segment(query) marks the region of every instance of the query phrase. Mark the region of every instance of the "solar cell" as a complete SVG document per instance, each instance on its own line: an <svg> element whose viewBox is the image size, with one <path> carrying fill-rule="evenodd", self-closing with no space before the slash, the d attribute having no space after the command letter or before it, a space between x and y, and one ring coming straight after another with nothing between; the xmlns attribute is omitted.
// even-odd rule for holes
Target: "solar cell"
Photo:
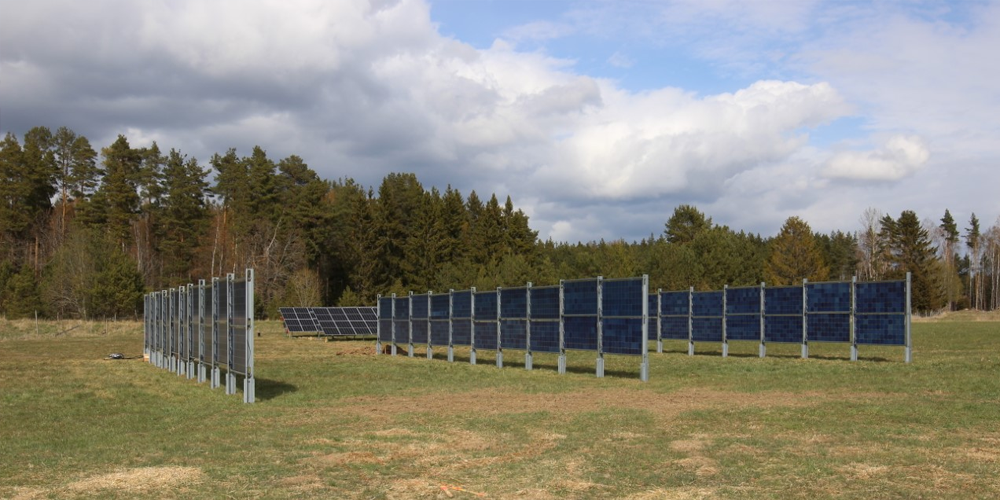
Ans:
<svg viewBox="0 0 1000 500"><path fill-rule="evenodd" d="M378 330L378 319L375 307L314 307L308 309L315 319L317 331L328 336L363 336L376 335ZM386 341L391 340L391 335L384 332L381 340ZM397 309L397 318L400 313Z"/></svg>
<svg viewBox="0 0 1000 500"><path fill-rule="evenodd" d="M279 312L285 324L287 331L291 333L318 332L320 330L315 323L313 316L309 308L303 307L280 307Z"/></svg>

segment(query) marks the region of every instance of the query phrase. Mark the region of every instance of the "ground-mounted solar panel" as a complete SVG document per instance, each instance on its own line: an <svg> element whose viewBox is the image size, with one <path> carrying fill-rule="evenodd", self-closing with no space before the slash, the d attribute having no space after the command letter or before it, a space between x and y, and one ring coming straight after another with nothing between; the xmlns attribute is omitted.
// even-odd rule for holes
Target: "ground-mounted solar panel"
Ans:
<svg viewBox="0 0 1000 500"><path fill-rule="evenodd" d="M476 292L474 300L475 327L475 334L473 338L474 347L478 349L489 349L493 350L497 349L498 338L497 321L499 309L498 308L498 296L496 290L488 291Z"/></svg>
<svg viewBox="0 0 1000 500"><path fill-rule="evenodd" d="M602 317L643 317L643 301L648 300L647 295L643 293L643 281L640 277L632 279L613 279L603 280L601 297L602 301Z"/></svg>
<svg viewBox="0 0 1000 500"><path fill-rule="evenodd" d="M169 324L168 343L169 352L170 356L175 357L178 355L179 346L177 341L179 328L178 303L178 293L177 289L170 289L169 294L170 305L169 308L169 314L170 320Z"/></svg>
<svg viewBox="0 0 1000 500"><path fill-rule="evenodd" d="M765 287L765 311L767 316L778 315L803 315L803 288L800 286L790 286L786 287Z"/></svg>
<svg viewBox="0 0 1000 500"><path fill-rule="evenodd" d="M188 355L187 359L192 362L198 361L199 353L199 336L198 336L200 320L199 309L199 300L197 288L193 285L188 285Z"/></svg>
<svg viewBox="0 0 1000 500"><path fill-rule="evenodd" d="M472 292L468 290L464 291L457 291L452 294L451 319L472 319Z"/></svg>
<svg viewBox="0 0 1000 500"><path fill-rule="evenodd" d="M412 343L416 345L425 345L430 344L429 333L430 328L426 319L417 321L416 320L411 323Z"/></svg>
<svg viewBox="0 0 1000 500"><path fill-rule="evenodd" d="M851 341L850 336L850 313L832 313L828 314L820 313L809 313L807 316L807 328L808 340L811 342L824 342L847 343Z"/></svg>
<svg viewBox="0 0 1000 500"><path fill-rule="evenodd" d="M563 282L563 314L566 316L596 316L598 307L598 280L591 280L572 280Z"/></svg>
<svg viewBox="0 0 1000 500"><path fill-rule="evenodd" d="M217 316L217 328L215 341L214 358L215 366L222 367L228 367L229 340L228 309L229 298L228 287L226 281L220 279L216 284L217 292L217 304L219 313Z"/></svg>
<svg viewBox="0 0 1000 500"><path fill-rule="evenodd" d="M528 321L523 319L503 319L500 324L501 332L501 344L504 349L512 349L523 350L527 349L527 327Z"/></svg>
<svg viewBox="0 0 1000 500"><path fill-rule="evenodd" d="M432 345L439 346L445 346L449 345L450 327L450 321L446 320L432 320L430 326L430 337Z"/></svg>
<svg viewBox="0 0 1000 500"><path fill-rule="evenodd" d="M850 322L852 295L852 282L829 282L827 283L807 283L805 287L807 312L807 334L809 342L838 342L843 343L850 342Z"/></svg>
<svg viewBox="0 0 1000 500"><path fill-rule="evenodd" d="M722 342L723 301L723 291L704 291L702 292L692 292L691 297L692 312L691 331L691 339L695 341L713 341Z"/></svg>
<svg viewBox="0 0 1000 500"><path fill-rule="evenodd" d="M771 343L801 343L803 339L802 315L767 315L765 318L765 341Z"/></svg>
<svg viewBox="0 0 1000 500"><path fill-rule="evenodd" d="M377 334L378 326L376 307L315 307L309 309L321 333L327 336L371 336Z"/></svg>
<svg viewBox="0 0 1000 500"><path fill-rule="evenodd" d="M686 340L690 338L689 325L690 303L690 291L669 291L660 293L660 338L674 340Z"/></svg>
<svg viewBox="0 0 1000 500"><path fill-rule="evenodd" d="M493 350L497 349L498 337L497 324L496 320L486 322L476 321L475 325L474 348L481 349Z"/></svg>
<svg viewBox="0 0 1000 500"><path fill-rule="evenodd" d="M527 319L527 302L528 288L504 288L500 290L500 302L501 306L500 315L501 319Z"/></svg>
<svg viewBox="0 0 1000 500"><path fill-rule="evenodd" d="M605 353L633 355L641 355L646 344L643 335L643 320L639 318L603 318L602 323L602 348Z"/></svg>
<svg viewBox="0 0 1000 500"><path fill-rule="evenodd" d="M906 346L906 319L904 314L866 314L856 316L855 334L856 344Z"/></svg>
<svg viewBox="0 0 1000 500"><path fill-rule="evenodd" d="M565 350L575 350L596 351L598 346L597 333L597 316L568 316L563 319L564 325L563 341Z"/></svg>
<svg viewBox="0 0 1000 500"><path fill-rule="evenodd" d="M665 340L688 340L690 336L689 328L691 323L688 316L661 316L660 321L661 332L660 337Z"/></svg>
<svg viewBox="0 0 1000 500"><path fill-rule="evenodd" d="M647 324L648 334L651 340L656 339L659 334L659 294L651 294L647 296L648 304L648 322Z"/></svg>
<svg viewBox="0 0 1000 500"><path fill-rule="evenodd" d="M467 319L461 320L453 320L451 325L452 331L452 345L457 346L470 346L472 339L472 326L471 321Z"/></svg>
<svg viewBox="0 0 1000 500"><path fill-rule="evenodd" d="M727 340L739 340L758 341L761 339L760 328L761 323L759 314L753 315L727 315L725 319L726 323L726 334Z"/></svg>
<svg viewBox="0 0 1000 500"><path fill-rule="evenodd" d="M693 317L691 320L691 340L701 342L722 342L722 329L723 317Z"/></svg>
<svg viewBox="0 0 1000 500"><path fill-rule="evenodd" d="M555 321L537 320L533 318L530 322L531 333L530 338L530 350L534 352L538 352L557 353L561 352L559 336L559 322Z"/></svg>
<svg viewBox="0 0 1000 500"><path fill-rule="evenodd" d="M410 342L410 320L409 297L397 297L393 299L395 304L393 320L395 331L394 343L398 345L408 345Z"/></svg>
<svg viewBox="0 0 1000 500"><path fill-rule="evenodd" d="M726 299L726 340L754 340L759 341L761 337L760 333L761 287L735 287L725 289Z"/></svg>
<svg viewBox="0 0 1000 500"><path fill-rule="evenodd" d="M247 283L243 280L239 280L233 282L233 333L231 340L232 344L231 350L232 354L231 363L231 369L234 373L242 375L247 375L248 358L247 354L248 313L246 300L247 292Z"/></svg>
<svg viewBox="0 0 1000 500"><path fill-rule="evenodd" d="M560 294L559 287L555 286L548 286L546 287L533 287L530 292L531 293L530 316L532 320L558 320L560 317Z"/></svg>
<svg viewBox="0 0 1000 500"><path fill-rule="evenodd" d="M314 321L313 316L308 307L279 307L279 313L284 323L286 330L290 333L314 333L320 331Z"/></svg>
<svg viewBox="0 0 1000 500"><path fill-rule="evenodd" d="M391 343L393 338L393 333L392 329L393 321L393 316L392 312L393 300L391 297L380 297L378 300L378 312L379 330L378 337L379 341L386 343Z"/></svg>
<svg viewBox="0 0 1000 500"><path fill-rule="evenodd" d="M883 314L887 313L906 314L905 298L906 294L906 281L889 281L887 282L865 282L856 284L856 314Z"/></svg>
<svg viewBox="0 0 1000 500"><path fill-rule="evenodd" d="M200 280L198 289L199 301L199 350L198 361L203 364L207 362L211 353L211 341L210 336L212 317L211 294L210 286L206 284L204 280ZM204 374L201 381L203 382Z"/></svg>

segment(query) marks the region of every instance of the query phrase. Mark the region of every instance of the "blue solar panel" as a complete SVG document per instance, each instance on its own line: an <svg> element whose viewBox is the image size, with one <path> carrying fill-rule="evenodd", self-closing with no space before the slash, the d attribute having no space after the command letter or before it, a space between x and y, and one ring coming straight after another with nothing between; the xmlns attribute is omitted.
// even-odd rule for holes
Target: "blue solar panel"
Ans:
<svg viewBox="0 0 1000 500"><path fill-rule="evenodd" d="M661 308L660 314L663 316L687 316L689 313L689 291L676 291L672 292L660 292Z"/></svg>
<svg viewBox="0 0 1000 500"><path fill-rule="evenodd" d="M410 330L410 322L407 320L396 320L393 321L395 328L395 337L394 342L397 344L407 344L411 341L409 340Z"/></svg>
<svg viewBox="0 0 1000 500"><path fill-rule="evenodd" d="M429 330L427 320L421 320L419 321L413 321L411 326L412 330L412 342L415 344L428 344L428 334Z"/></svg>
<svg viewBox="0 0 1000 500"><path fill-rule="evenodd" d="M471 345L471 323L467 320L456 321L452 321L452 344L458 346L467 346Z"/></svg>
<svg viewBox="0 0 1000 500"><path fill-rule="evenodd" d="M722 317L694 317L691 322L692 326L692 332L691 336L692 340L706 342L715 341L722 342Z"/></svg>
<svg viewBox="0 0 1000 500"><path fill-rule="evenodd" d="M497 349L498 333L496 320L486 323L477 321L475 324L475 334L474 341L476 349L486 349L493 350Z"/></svg>
<svg viewBox="0 0 1000 500"><path fill-rule="evenodd" d="M556 321L541 321L533 319L530 323L531 329L530 345L530 350L534 352L543 352L556 353L560 352L559 335L559 323ZM534 305L534 294L532 300Z"/></svg>
<svg viewBox="0 0 1000 500"><path fill-rule="evenodd" d="M694 292L692 295L692 315L696 317L721 317L723 314L723 293L720 291L711 291L709 292Z"/></svg>
<svg viewBox="0 0 1000 500"><path fill-rule="evenodd" d="M506 319L523 319L527 318L527 296L528 290L525 288L511 288L509 289L501 289L501 318Z"/></svg>
<svg viewBox="0 0 1000 500"><path fill-rule="evenodd" d="M504 349L515 349L522 350L527 348L526 339L526 334L527 320L501 320L501 344Z"/></svg>
<svg viewBox="0 0 1000 500"><path fill-rule="evenodd" d="M621 280L604 280L602 284L602 316L607 317L642 317L643 311L643 301L647 299L643 291L643 278Z"/></svg>
<svg viewBox="0 0 1000 500"><path fill-rule="evenodd" d="M899 314L868 314L856 316L856 324L855 328L856 340L857 344L888 345L905 345L905 315Z"/></svg>
<svg viewBox="0 0 1000 500"><path fill-rule="evenodd" d="M604 318L602 328L602 348L605 353L641 355L643 351L643 323L641 318Z"/></svg>
<svg viewBox="0 0 1000 500"><path fill-rule="evenodd" d="M852 283L848 282L835 282L831 283L806 283L807 304L809 312L845 312L849 313L851 310L851 291Z"/></svg>
<svg viewBox="0 0 1000 500"><path fill-rule="evenodd" d="M860 314L873 313L898 313L905 314L906 281L894 281L892 282L875 282L857 283L856 294L856 313Z"/></svg>
<svg viewBox="0 0 1000 500"><path fill-rule="evenodd" d="M649 339L657 339L659 314L658 307L658 301L659 299L658 294L652 294L647 297L648 303L648 322L647 324Z"/></svg>
<svg viewBox="0 0 1000 500"><path fill-rule="evenodd" d="M460 292L454 292L452 296L452 318L472 318L472 291L462 291Z"/></svg>
<svg viewBox="0 0 1000 500"><path fill-rule="evenodd" d="M727 315L726 320L726 334L727 340L760 340L760 317L758 313L753 315Z"/></svg>
<svg viewBox="0 0 1000 500"><path fill-rule="evenodd" d="M689 320L687 316L680 317L678 316L664 316L660 318L661 334L661 339L689 339Z"/></svg>
<svg viewBox="0 0 1000 500"><path fill-rule="evenodd" d="M449 345L449 331L450 321L432 320L431 323L431 343L434 345Z"/></svg>
<svg viewBox="0 0 1000 500"><path fill-rule="evenodd" d="M564 349L583 350L597 350L597 316L575 316L564 318Z"/></svg>
<svg viewBox="0 0 1000 500"><path fill-rule="evenodd" d="M408 320L410 315L409 306L409 297L398 297L394 299L395 305L394 314L393 318L396 320Z"/></svg>
<svg viewBox="0 0 1000 500"><path fill-rule="evenodd" d="M767 315L765 319L765 341L779 343L801 343L803 338L802 333L802 316L775 316Z"/></svg>
<svg viewBox="0 0 1000 500"><path fill-rule="evenodd" d="M726 309L727 315L740 314L748 314L759 315L760 311L760 287L752 287L750 288L728 288L726 291Z"/></svg>
<svg viewBox="0 0 1000 500"><path fill-rule="evenodd" d="M412 319L424 319L428 318L429 308L429 295L414 295L412 298Z"/></svg>
<svg viewBox="0 0 1000 500"><path fill-rule="evenodd" d="M432 319L449 319L449 314L450 294L435 294L430 297L431 305L430 303L431 310L430 312Z"/></svg>
<svg viewBox="0 0 1000 500"><path fill-rule="evenodd" d="M498 314L497 307L497 295L496 291L487 291L485 292L477 292L475 295L475 301L474 305L475 313L476 320L495 320Z"/></svg>
<svg viewBox="0 0 1000 500"><path fill-rule="evenodd" d="M392 297L381 297L378 301L379 335L378 336L380 341L388 343L392 341Z"/></svg>
<svg viewBox="0 0 1000 500"><path fill-rule="evenodd" d="M812 342L850 342L850 314L815 314L811 313L807 316L808 336L808 340Z"/></svg>
<svg viewBox="0 0 1000 500"><path fill-rule="evenodd" d="M765 310L767 315L785 314L800 315L803 313L802 307L803 305L802 295L803 289L800 285L799 287L775 287L765 288Z"/></svg>
<svg viewBox="0 0 1000 500"><path fill-rule="evenodd" d="M392 298L388 297L381 297L378 301L378 316L380 320L387 319L392 319Z"/></svg>
<svg viewBox="0 0 1000 500"><path fill-rule="evenodd" d="M560 315L559 300L559 287L539 287L531 289L531 319L559 319Z"/></svg>
<svg viewBox="0 0 1000 500"><path fill-rule="evenodd" d="M597 280L583 280L579 281L566 281L563 285L564 315L596 315L598 307L597 300Z"/></svg>

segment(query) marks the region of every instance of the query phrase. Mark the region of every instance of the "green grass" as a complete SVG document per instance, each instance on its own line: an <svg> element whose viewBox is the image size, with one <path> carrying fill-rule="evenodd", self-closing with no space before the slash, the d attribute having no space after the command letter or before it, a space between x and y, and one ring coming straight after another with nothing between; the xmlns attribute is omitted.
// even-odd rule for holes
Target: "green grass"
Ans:
<svg viewBox="0 0 1000 500"><path fill-rule="evenodd" d="M374 356L372 342L285 338L278 323L259 321L256 349L258 403L252 404L142 362L140 323L40 322L0 322L0 498L96 497L441 498L474 498L477 492L492 498L1000 498L1000 322L951 317L914 325L914 363L904 364L902 348L861 347L861 361L851 363L846 345L812 344L808 361L800 359L798 345L769 345L767 359L756 358L756 343L731 343L730 358L720 358L718 345L698 344L695 356L686 356L686 343L665 343L665 354L650 353L650 382L638 382L638 357L607 356L605 379L595 378L593 354L571 352L568 374L557 375L554 355L535 355L535 371L523 370L523 352L505 351L506 368L496 369L492 353L480 353L478 366L468 365L468 350L458 350L456 363L448 363L439 348L434 359ZM133 357L119 362L103 359L113 351Z"/></svg>

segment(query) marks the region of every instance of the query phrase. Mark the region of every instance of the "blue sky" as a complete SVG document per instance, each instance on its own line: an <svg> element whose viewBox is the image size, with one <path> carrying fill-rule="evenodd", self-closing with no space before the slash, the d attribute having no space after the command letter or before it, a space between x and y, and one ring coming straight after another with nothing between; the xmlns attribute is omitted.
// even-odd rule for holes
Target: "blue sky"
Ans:
<svg viewBox="0 0 1000 500"><path fill-rule="evenodd" d="M722 225L772 236L789 216L803 217L816 231L858 230L861 213L871 207L894 216L911 209L931 225L949 208L964 228L972 211L989 227L1000 216L1000 63L1000 2L686 1L617 1L305 0L287 3L181 0L169 2L0 0L0 130L21 135L33 125L68 126L103 147L124 133L135 147L156 142L202 160L234 146L241 155L260 144L275 160L296 153L324 178L350 177L374 187L390 172L415 172L424 185L512 197L543 237L561 241L634 239L660 233L674 206L692 203Z"/></svg>

